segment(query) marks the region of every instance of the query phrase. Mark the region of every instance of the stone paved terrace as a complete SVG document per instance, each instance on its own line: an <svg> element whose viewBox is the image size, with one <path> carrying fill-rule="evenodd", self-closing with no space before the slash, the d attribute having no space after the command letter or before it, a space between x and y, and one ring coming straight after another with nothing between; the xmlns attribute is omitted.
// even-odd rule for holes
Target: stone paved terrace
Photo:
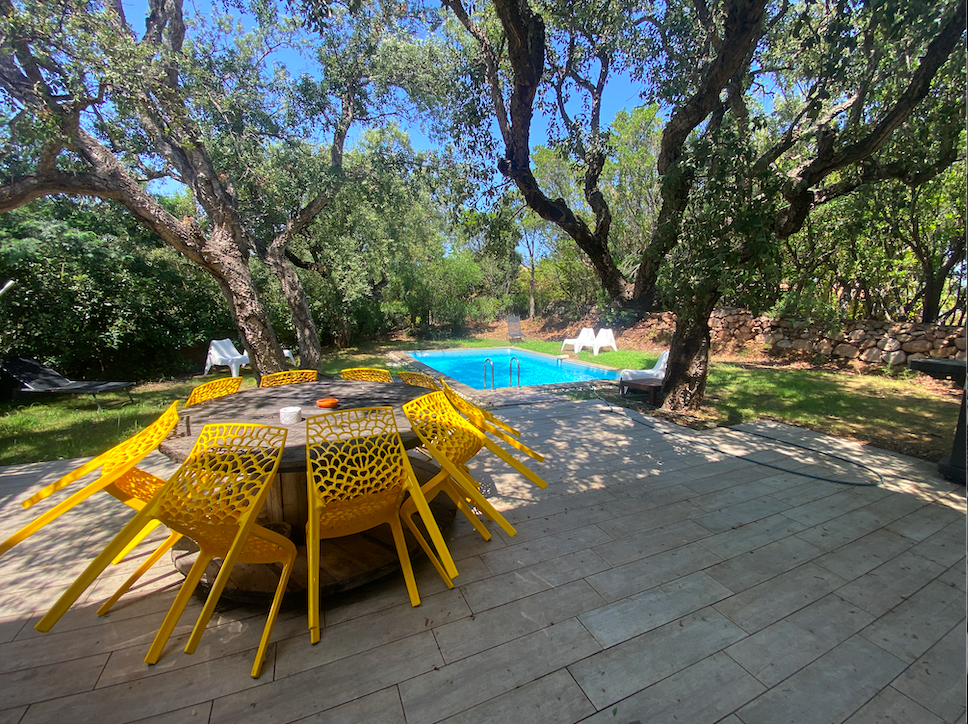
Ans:
<svg viewBox="0 0 968 724"><path fill-rule="evenodd" d="M522 428L524 441L547 454L544 492L528 485L495 460L479 455L473 472L519 530L513 539L498 530L487 543L459 518L449 538L461 574L448 591L425 560L416 564L422 605L412 609L399 574L325 603L322 641L309 644L304 599L290 602L278 619L262 678L248 677L268 606L221 606L194 656L181 651L202 602L192 601L158 665L147 667L142 660L180 581L169 560L161 561L107 617L97 618L95 608L140 558L142 549L99 581L47 635L32 629L39 616L131 513L108 495L97 495L0 559L0 724L44 722L286 722L396 724L527 722L794 724L940 724L966 721L965 488L942 481L931 464L771 422L695 433L591 402L557 401L500 409L501 416ZM29 518L16 502L75 463L68 461L0 469L0 536L5 538ZM785 472L872 482L873 472L787 444L783 440L862 462L885 477L880 487L852 487Z"/></svg>

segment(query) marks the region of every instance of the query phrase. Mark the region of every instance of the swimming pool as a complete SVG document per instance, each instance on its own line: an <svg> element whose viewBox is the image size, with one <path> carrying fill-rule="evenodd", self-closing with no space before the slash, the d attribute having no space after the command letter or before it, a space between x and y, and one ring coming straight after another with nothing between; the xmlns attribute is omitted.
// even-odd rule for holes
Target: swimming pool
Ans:
<svg viewBox="0 0 968 724"><path fill-rule="evenodd" d="M520 386L526 386L580 382L598 379L616 379L620 376L618 371L515 348L497 348L413 351L408 353L411 357L438 372L477 390L518 386L518 369L520 369Z"/></svg>

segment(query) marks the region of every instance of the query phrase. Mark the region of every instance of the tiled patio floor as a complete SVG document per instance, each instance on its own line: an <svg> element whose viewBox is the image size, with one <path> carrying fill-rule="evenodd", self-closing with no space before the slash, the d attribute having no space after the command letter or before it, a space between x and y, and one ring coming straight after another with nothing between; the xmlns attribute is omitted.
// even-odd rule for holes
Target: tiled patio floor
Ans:
<svg viewBox="0 0 968 724"><path fill-rule="evenodd" d="M180 581L169 560L163 561L105 618L94 610L140 557L109 571L47 635L36 632L32 624L131 513L107 495L98 495L0 558L0 724L16 722L327 722L381 724L447 722L765 724L966 722L965 488L945 482L931 464L770 422L739 428L865 463L885 477L879 488L841 485L791 473L874 482L873 472L781 442L725 429L695 433L592 402L558 401L500 409L548 459L539 468L550 487L538 491L495 460L479 456L474 473L519 532L511 539L493 525L494 537L486 543L460 517L449 533L460 575L448 591L426 561L416 564L422 605L412 609L399 575L325 602L322 642L310 645L304 599L292 601L280 616L262 678L248 676L268 606L226 606L216 614L194 656L181 652L201 603L192 601L158 665L147 667L142 660ZM31 518L17 504L27 493L56 478L70 462L0 468L0 540Z"/></svg>

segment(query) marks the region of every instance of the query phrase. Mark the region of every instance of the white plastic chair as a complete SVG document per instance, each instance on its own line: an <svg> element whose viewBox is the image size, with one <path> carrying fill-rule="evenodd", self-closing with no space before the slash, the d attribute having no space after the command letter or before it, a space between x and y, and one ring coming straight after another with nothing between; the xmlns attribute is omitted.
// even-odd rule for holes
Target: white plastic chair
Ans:
<svg viewBox="0 0 968 724"><path fill-rule="evenodd" d="M613 333L611 329L601 329L595 338L593 344L594 355L597 356L601 348L610 347L617 352L617 345Z"/></svg>
<svg viewBox="0 0 968 724"><path fill-rule="evenodd" d="M563 351L567 345L573 345L576 354L585 346L593 348L596 340L595 331L591 328L583 328L576 338L565 339L562 344L561 350Z"/></svg>
<svg viewBox="0 0 968 724"><path fill-rule="evenodd" d="M212 366L217 365L229 366L234 377L240 376L240 369L242 365L249 365L249 359L247 354L238 351L230 339L211 340L203 374L207 374ZM295 367L296 363L293 353L287 349L283 349L284 355Z"/></svg>
<svg viewBox="0 0 968 724"><path fill-rule="evenodd" d="M656 363L653 368L643 370L623 369L621 372L621 380L656 379L660 380L664 379L669 355L669 351L663 351L660 355Z"/></svg>

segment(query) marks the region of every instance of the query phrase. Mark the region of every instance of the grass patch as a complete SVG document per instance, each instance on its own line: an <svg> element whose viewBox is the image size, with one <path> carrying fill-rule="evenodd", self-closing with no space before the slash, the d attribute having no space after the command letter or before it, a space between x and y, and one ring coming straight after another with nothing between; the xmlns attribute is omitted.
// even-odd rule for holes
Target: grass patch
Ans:
<svg viewBox="0 0 968 724"><path fill-rule="evenodd" d="M933 461L949 453L961 398L926 384L923 377L901 378L845 374L781 367L768 368L724 363L713 363L701 418L724 426L765 418L854 439ZM185 400L193 387L222 375L212 375L188 380L143 384L131 390L137 404L120 406L124 394L103 396L106 403L119 403L98 412L89 397L55 397L41 402L0 404L0 465L6 465L96 455L134 434L157 417L175 399ZM350 348L325 355L320 372L337 377L342 368L364 366L388 368L386 352L409 350L507 346L500 340L461 338L440 341L408 340ZM597 356L584 349L577 359L622 369L652 367L658 354L633 350L603 351ZM529 350L555 355L560 354L560 342L529 340L514 345ZM243 390L256 386L253 376L245 370ZM602 395L618 402L617 392L603 391Z"/></svg>
<svg viewBox="0 0 968 724"><path fill-rule="evenodd" d="M851 438L926 459L937 459L949 453L959 410L959 398L922 384L923 378L903 378L835 373L813 370L746 367L728 364L715 364L711 369L704 409L719 424L729 425L767 418L825 433Z"/></svg>

